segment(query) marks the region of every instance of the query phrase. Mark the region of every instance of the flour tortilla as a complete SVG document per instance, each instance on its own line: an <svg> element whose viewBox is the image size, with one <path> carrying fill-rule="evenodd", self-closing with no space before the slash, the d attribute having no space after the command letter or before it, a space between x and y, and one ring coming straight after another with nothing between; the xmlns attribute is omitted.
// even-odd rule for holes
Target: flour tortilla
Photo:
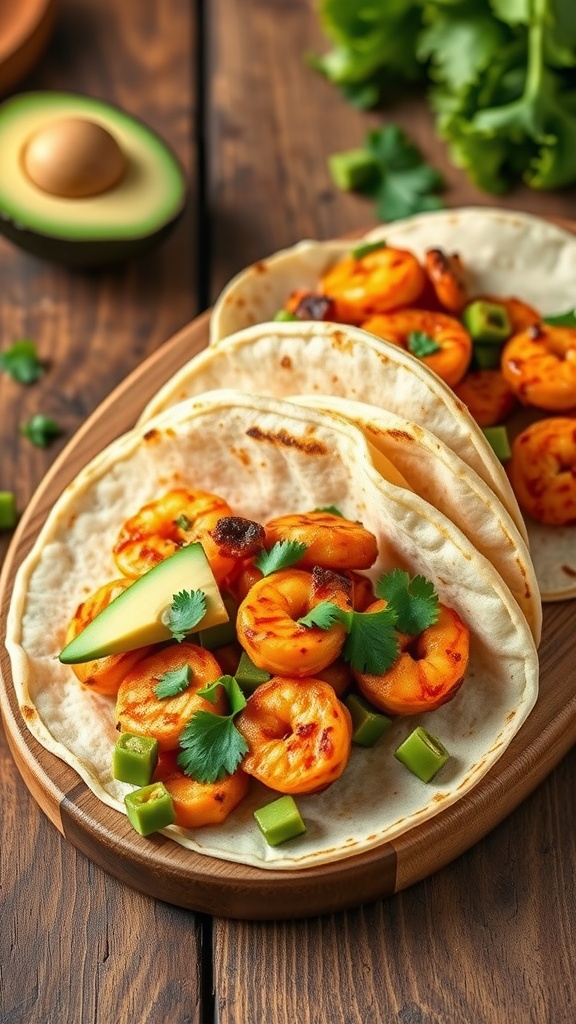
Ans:
<svg viewBox="0 0 576 1024"><path fill-rule="evenodd" d="M457 251L464 260L471 295L489 294L518 297L533 305L545 315L566 311L575 305L576 235L533 215L487 207L471 207L429 213L379 227L365 236L369 240L385 239L391 245L407 248L422 258L426 248L439 247L451 252ZM347 240L320 242L308 240L263 260L237 275L223 291L215 304L210 327L210 339L213 345L239 330L269 319L283 306L287 295L296 288L314 288L320 275L351 249ZM525 524L542 597L545 602L576 597L576 529L572 527L547 527L525 516ZM521 414L509 421L511 438L517 433L524 419ZM375 400L358 386L355 397L371 402ZM496 490L503 485L500 475Z"/></svg>
<svg viewBox="0 0 576 1024"><path fill-rule="evenodd" d="M278 848L268 847L253 822L253 809L274 795L255 785L249 797L223 825L190 831L169 827L164 833L193 851L262 868L291 869L336 861L377 846L441 812L474 787L504 751L535 703L538 686L538 656L527 622L500 576L455 525L413 492L387 483L376 469L364 434L349 422L287 402L223 391L180 406L117 440L82 471L55 504L33 548L18 573L8 617L7 642L15 688L29 728L42 745L73 766L100 800L122 812L124 795L130 788L111 777L111 751L115 741L114 700L87 692L57 657L64 643L66 625L80 600L117 573L110 552L121 523L144 503L173 485L200 487L222 494L238 514L264 521L282 513L335 504L348 518L360 520L377 535L380 553L371 575L398 565L433 579L442 601L457 610L471 628L471 658L467 678L453 701L434 713L396 721L388 735L373 750L354 749L346 773L322 794L297 798L308 829L304 835ZM423 785L393 758L393 750L417 723L428 727L448 746L453 758L432 783Z"/></svg>

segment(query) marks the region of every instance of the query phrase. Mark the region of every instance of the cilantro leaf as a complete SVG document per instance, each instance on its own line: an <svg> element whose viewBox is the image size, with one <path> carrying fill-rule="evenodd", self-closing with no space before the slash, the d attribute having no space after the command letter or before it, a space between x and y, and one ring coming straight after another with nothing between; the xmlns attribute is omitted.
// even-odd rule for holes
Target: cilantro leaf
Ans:
<svg viewBox="0 0 576 1024"><path fill-rule="evenodd" d="M324 630L330 629L334 622L339 622L346 627L348 634L342 653L345 660L349 661L353 669L361 673L382 674L397 660L399 648L395 625L397 616L393 607L389 606L380 611L363 613L343 610L333 603L325 601L320 603L307 615L297 621L301 624L309 627L315 626Z"/></svg>
<svg viewBox="0 0 576 1024"><path fill-rule="evenodd" d="M378 597L386 600L389 606L393 608L397 617L397 628L402 632L415 635L421 632L437 621L439 613L439 602L433 584L422 575L418 575L411 579L408 573L400 569L395 569L380 577L375 586L375 592Z"/></svg>
<svg viewBox="0 0 576 1024"><path fill-rule="evenodd" d="M0 353L0 371L5 371L18 383L28 385L37 381L45 373L45 368L38 356L36 345L33 341L24 339L16 342L6 350Z"/></svg>
<svg viewBox="0 0 576 1024"><path fill-rule="evenodd" d="M178 756L178 763L186 774L201 782L211 783L221 778L226 774L233 774L243 757L249 748L244 738L233 723L232 715L220 716L211 712L199 710L194 714L180 735L180 743L182 750Z"/></svg>
<svg viewBox="0 0 576 1024"><path fill-rule="evenodd" d="M191 670L189 665L185 665L177 669L165 673L158 678L158 682L154 689L154 693L159 699L163 699L177 695L183 692L189 687L191 680Z"/></svg>
<svg viewBox="0 0 576 1024"><path fill-rule="evenodd" d="M206 609L206 597L202 590L188 591L183 590L173 596L173 601L165 617L165 623L171 631L173 637L180 642L203 619Z"/></svg>
<svg viewBox="0 0 576 1024"><path fill-rule="evenodd" d="M254 560L256 567L266 576L281 569L287 568L297 563L302 557L308 548L304 543L289 540L276 542L269 551L263 549Z"/></svg>
<svg viewBox="0 0 576 1024"><path fill-rule="evenodd" d="M548 325L553 326L572 327L572 328L576 327L576 307L571 310L564 311L564 313L543 317L543 322Z"/></svg>
<svg viewBox="0 0 576 1024"><path fill-rule="evenodd" d="M319 512L323 512L340 517L340 518L344 518L343 513L335 506L331 505L326 507L318 507L313 511Z"/></svg>
<svg viewBox="0 0 576 1024"><path fill-rule="evenodd" d="M386 243L383 239L379 241L370 242L359 245L351 250L350 254L353 259L358 260L371 253L386 248Z"/></svg>
<svg viewBox="0 0 576 1024"><path fill-rule="evenodd" d="M430 60L430 75L457 92L476 80L481 72L488 66L500 49L510 39L510 32L507 26L493 17L489 10L466 9L460 6L437 8L431 5L425 9L426 26L420 34L418 44L418 56L423 61Z"/></svg>
<svg viewBox="0 0 576 1024"><path fill-rule="evenodd" d="M426 356L440 351L441 347L434 338L423 331L410 331L407 337L407 345L410 352L419 358L423 358Z"/></svg>
<svg viewBox="0 0 576 1024"><path fill-rule="evenodd" d="M308 612L306 615L296 620L298 624L302 625L308 628L316 627L326 631L337 621L342 621L342 614L349 615L332 602L326 601L322 601Z"/></svg>
<svg viewBox="0 0 576 1024"><path fill-rule="evenodd" d="M47 448L55 438L62 434L62 430L58 423L52 418L41 414L36 414L25 423L20 426L20 433L28 438L36 447Z"/></svg>
<svg viewBox="0 0 576 1024"><path fill-rule="evenodd" d="M227 694L232 715L234 715L243 709L246 705L246 699L235 677L230 675L223 675L214 682L207 684L198 691L198 695L205 697L211 703L215 703L217 699L219 686L223 686Z"/></svg>

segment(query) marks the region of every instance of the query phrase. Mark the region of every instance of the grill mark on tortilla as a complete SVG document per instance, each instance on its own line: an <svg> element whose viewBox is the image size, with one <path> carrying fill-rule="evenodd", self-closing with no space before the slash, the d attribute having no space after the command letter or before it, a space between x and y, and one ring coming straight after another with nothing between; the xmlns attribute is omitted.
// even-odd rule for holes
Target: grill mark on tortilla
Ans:
<svg viewBox="0 0 576 1024"><path fill-rule="evenodd" d="M288 370L292 369L292 359L288 355L284 355L280 362L281 369L288 369Z"/></svg>
<svg viewBox="0 0 576 1024"><path fill-rule="evenodd" d="M576 570L573 566L563 565L561 567L561 571L567 575L576 578Z"/></svg>
<svg viewBox="0 0 576 1024"><path fill-rule="evenodd" d="M276 446L280 447L295 448L306 454L315 455L327 455L328 451L327 446L317 439L308 439L295 437L283 429L276 431L265 431L258 427L251 427L246 431L247 435L258 441L266 441Z"/></svg>
<svg viewBox="0 0 576 1024"><path fill-rule="evenodd" d="M33 720L36 716L36 709L28 705L25 704L21 706L21 711L24 718L28 721Z"/></svg>

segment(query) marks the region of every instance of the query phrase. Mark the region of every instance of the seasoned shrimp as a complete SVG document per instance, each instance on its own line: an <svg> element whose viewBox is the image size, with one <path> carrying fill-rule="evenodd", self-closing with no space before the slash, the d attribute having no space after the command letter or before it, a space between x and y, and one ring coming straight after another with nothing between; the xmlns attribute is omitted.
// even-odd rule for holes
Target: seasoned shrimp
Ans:
<svg viewBox="0 0 576 1024"><path fill-rule="evenodd" d="M566 417L553 417L540 420L530 426L517 436L512 445L512 455L508 467L510 479L519 504L526 513L538 521L551 526L562 526L576 523L576 418Z"/></svg>
<svg viewBox="0 0 576 1024"><path fill-rule="evenodd" d="M226 501L218 496L204 491L178 488L169 491L156 500L146 504L133 516L124 523L113 549L113 555L119 569L127 576L138 577L183 546L196 541L202 542L211 567L218 581L223 580L234 565L234 559L220 553L216 544L210 542L209 532L222 516L231 516L231 510Z"/></svg>
<svg viewBox="0 0 576 1024"><path fill-rule="evenodd" d="M484 296L479 296L480 300L499 305L505 308L511 328L511 335L521 332L532 326L540 323L542 318L540 313L526 302L515 297L504 297L489 295Z"/></svg>
<svg viewBox="0 0 576 1024"><path fill-rule="evenodd" d="M457 613L440 604L440 613L436 622L415 637L399 634L401 653L392 667L382 675L375 675L353 672L358 687L363 696L380 710L393 715L411 715L434 710L454 697L465 676L469 655L469 630ZM384 601L377 601L368 611L377 611L386 605Z"/></svg>
<svg viewBox="0 0 576 1024"><path fill-rule="evenodd" d="M359 324L372 315L410 305L416 301L426 286L426 275L416 256L405 250L384 246L356 259L351 255L341 260L324 275L320 284L320 292L332 300L334 317L337 322Z"/></svg>
<svg viewBox="0 0 576 1024"><path fill-rule="evenodd" d="M248 792L249 779L241 769L212 783L200 782L185 774L177 763L177 751L168 751L160 754L157 767L154 774L154 781L162 781L172 799L175 813L175 824L183 828L196 828L208 825L221 824L237 806Z"/></svg>
<svg viewBox="0 0 576 1024"><path fill-rule="evenodd" d="M77 677L84 686L100 694L115 695L122 681L135 665L151 651L152 647L148 646L124 653L109 656L70 666ZM127 579L120 579L106 583L79 605L68 625L65 640L66 645L70 642L116 597L134 581Z"/></svg>
<svg viewBox="0 0 576 1024"><path fill-rule="evenodd" d="M447 254L440 248L431 248L426 251L424 265L436 296L440 304L448 313L459 314L469 300L462 261L457 253Z"/></svg>
<svg viewBox="0 0 576 1024"><path fill-rule="evenodd" d="M325 511L314 511L307 513L288 514L276 518L266 523L266 547L270 548L277 542L287 540L300 542L306 545L307 550L298 562L299 566L304 567L320 566L338 571L369 568L377 558L377 542L375 536L359 523L348 520L336 514Z"/></svg>
<svg viewBox="0 0 576 1024"><path fill-rule="evenodd" d="M498 424L506 420L513 410L517 401L514 393L500 371L496 369L487 369L469 372L464 377L454 388L455 395L468 407L471 414L481 428Z"/></svg>
<svg viewBox="0 0 576 1024"><path fill-rule="evenodd" d="M352 610L351 581L329 570L316 568L311 573L297 569L281 570L254 584L238 609L236 625L238 640L255 665L270 672L298 677L311 676L324 669L339 656L346 637L346 629L336 621L328 630L302 625L297 621L322 601L328 600L347 610Z"/></svg>
<svg viewBox="0 0 576 1024"><path fill-rule="evenodd" d="M258 687L236 720L236 725L248 744L249 750L242 760L242 769L273 790L289 794L315 793L325 789L342 774L350 757L352 725L348 709L340 702L329 684L314 678L302 680L277 676Z"/></svg>
<svg viewBox="0 0 576 1024"><path fill-rule="evenodd" d="M463 377L467 370L472 356L472 343L470 335L463 325L455 318L443 313L428 310L414 309L405 309L372 317L361 324L362 328L373 334L418 354L418 342L421 340L437 349L419 357L450 386L454 387Z"/></svg>
<svg viewBox="0 0 576 1024"><path fill-rule="evenodd" d="M152 736L157 739L161 751L177 749L180 736L189 719L198 710L212 711L218 714L225 713L226 703L225 695L218 693L216 703L211 703L196 694L203 686L220 678L221 672L219 664L210 652L189 642L184 641L158 650L140 661L125 678L118 691L116 706L116 720L118 729L140 735ZM176 696L160 698L155 694L155 688L166 673L176 671L188 667L190 671L189 686Z"/></svg>
<svg viewBox="0 0 576 1024"><path fill-rule="evenodd" d="M504 347L501 359L502 374L522 403L553 412L564 412L576 408L576 328L551 326L539 323L512 337Z"/></svg>

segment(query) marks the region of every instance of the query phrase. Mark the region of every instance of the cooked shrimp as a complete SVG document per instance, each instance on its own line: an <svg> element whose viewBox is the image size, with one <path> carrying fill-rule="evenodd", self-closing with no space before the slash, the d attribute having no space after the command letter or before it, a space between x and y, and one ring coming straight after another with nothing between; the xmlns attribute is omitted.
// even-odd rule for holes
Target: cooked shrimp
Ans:
<svg viewBox="0 0 576 1024"><path fill-rule="evenodd" d="M355 611L364 611L375 599L373 584L369 578L358 572L349 572L349 576L352 582L352 595L353 607Z"/></svg>
<svg viewBox="0 0 576 1024"><path fill-rule="evenodd" d="M454 388L455 395L468 407L471 414L481 428L498 424L505 421L511 413L516 405L516 396L498 369L487 369L469 372L464 377Z"/></svg>
<svg viewBox="0 0 576 1024"><path fill-rule="evenodd" d="M302 625L297 621L322 601L329 600L347 611L352 609L350 581L328 570L314 569L312 573L296 569L285 569L277 572L255 583L239 607L236 624L238 640L255 665L272 673L301 677L314 675L330 664L339 656L346 637L346 629L336 621L328 630Z"/></svg>
<svg viewBox="0 0 576 1024"><path fill-rule="evenodd" d="M467 668L469 653L469 630L457 613L441 604L438 621L415 637L399 634L401 653L392 667L382 675L373 675L353 672L358 687L363 696L380 710L393 715L411 715L434 710L452 699L463 681ZM386 603L378 600L368 611L379 611Z"/></svg>
<svg viewBox="0 0 576 1024"><path fill-rule="evenodd" d="M512 445L512 455L508 467L510 479L519 504L526 513L538 521L551 526L562 526L576 523L576 418L564 417L553 417L540 420L530 426L517 436Z"/></svg>
<svg viewBox="0 0 576 1024"><path fill-rule="evenodd" d="M231 515L231 509L221 497L204 491L177 488L169 491L156 500L146 504L133 516L124 523L113 549L113 555L119 569L127 576L138 577L185 545L198 540L202 543L214 574L219 582L224 579L234 565L234 559L221 554L216 544L210 541L209 534L221 517Z"/></svg>
<svg viewBox="0 0 576 1024"><path fill-rule="evenodd" d="M329 684L333 689L339 699L341 699L351 687L353 681L352 672L349 664L342 659L344 658L338 658L324 669L317 673L317 678Z"/></svg>
<svg viewBox="0 0 576 1024"><path fill-rule="evenodd" d="M532 326L540 323L542 318L540 313L526 302L515 297L504 297L488 295L478 297L483 301L496 304L504 307L506 311L511 328L511 335L521 332Z"/></svg>
<svg viewBox="0 0 576 1024"><path fill-rule="evenodd" d="M266 547L270 548L277 542L287 540L300 542L306 545L307 550L299 560L298 565L304 567L320 566L338 571L369 568L377 558L377 542L375 536L359 523L348 520L334 513L323 511L314 511L307 513L289 514L278 517L266 523Z"/></svg>
<svg viewBox="0 0 576 1024"><path fill-rule="evenodd" d="M263 578L263 574L251 560L247 560L232 582L231 589L235 598L239 602L243 601L254 584Z"/></svg>
<svg viewBox="0 0 576 1024"><path fill-rule="evenodd" d="M148 646L124 653L109 656L69 666L83 685L100 694L115 695L123 679L139 661L150 653L152 647ZM134 581L127 579L120 579L106 583L79 605L68 625L65 639L66 645L75 637L116 597Z"/></svg>
<svg viewBox="0 0 576 1024"><path fill-rule="evenodd" d="M539 323L512 337L504 347L501 359L502 373L522 403L555 412L564 412L576 408L576 328L551 326Z"/></svg>
<svg viewBox="0 0 576 1024"><path fill-rule="evenodd" d="M318 792L326 788L342 774L350 757L352 725L348 709L339 701L330 685L315 678L302 680L277 676L258 688L236 720L236 725L250 747L241 764L244 771L272 789L284 793L297 794Z"/></svg>
<svg viewBox="0 0 576 1024"><path fill-rule="evenodd" d="M175 813L175 824L183 828L196 828L208 825L220 824L237 807L248 791L249 779L241 769L212 783L200 782L185 774L177 763L177 751L169 751L160 754L157 767L154 774L154 781L162 781L171 796Z"/></svg>
<svg viewBox="0 0 576 1024"><path fill-rule="evenodd" d="M320 292L333 300L334 318L337 322L359 324L373 314L390 311L414 303L426 286L426 275L416 256L405 250L384 246L356 259L351 255L341 260L324 275L320 284Z"/></svg>
<svg viewBox="0 0 576 1024"><path fill-rule="evenodd" d="M472 342L469 333L458 320L443 313L412 308L372 317L361 324L362 328L380 337L417 354L418 335L424 335L438 350L419 357L450 386L454 387L462 378L468 368L472 354Z"/></svg>
<svg viewBox="0 0 576 1024"><path fill-rule="evenodd" d="M468 300L468 295L463 266L460 256L455 252L449 255L439 248L431 248L426 251L424 265L440 305L449 313L458 314L462 311Z"/></svg>
<svg viewBox="0 0 576 1024"><path fill-rule="evenodd" d="M212 654L203 648L185 641L158 650L139 662L125 678L118 691L116 706L116 722L120 730L157 738L160 750L171 750L177 748L180 736L189 719L198 710L212 711L218 714L225 713L226 700L220 686L216 703L211 703L198 695L197 691L207 684L215 681L221 677L220 666ZM176 671L186 667L190 669L190 682L185 690L173 697L159 698L155 692L155 688L166 673Z"/></svg>

